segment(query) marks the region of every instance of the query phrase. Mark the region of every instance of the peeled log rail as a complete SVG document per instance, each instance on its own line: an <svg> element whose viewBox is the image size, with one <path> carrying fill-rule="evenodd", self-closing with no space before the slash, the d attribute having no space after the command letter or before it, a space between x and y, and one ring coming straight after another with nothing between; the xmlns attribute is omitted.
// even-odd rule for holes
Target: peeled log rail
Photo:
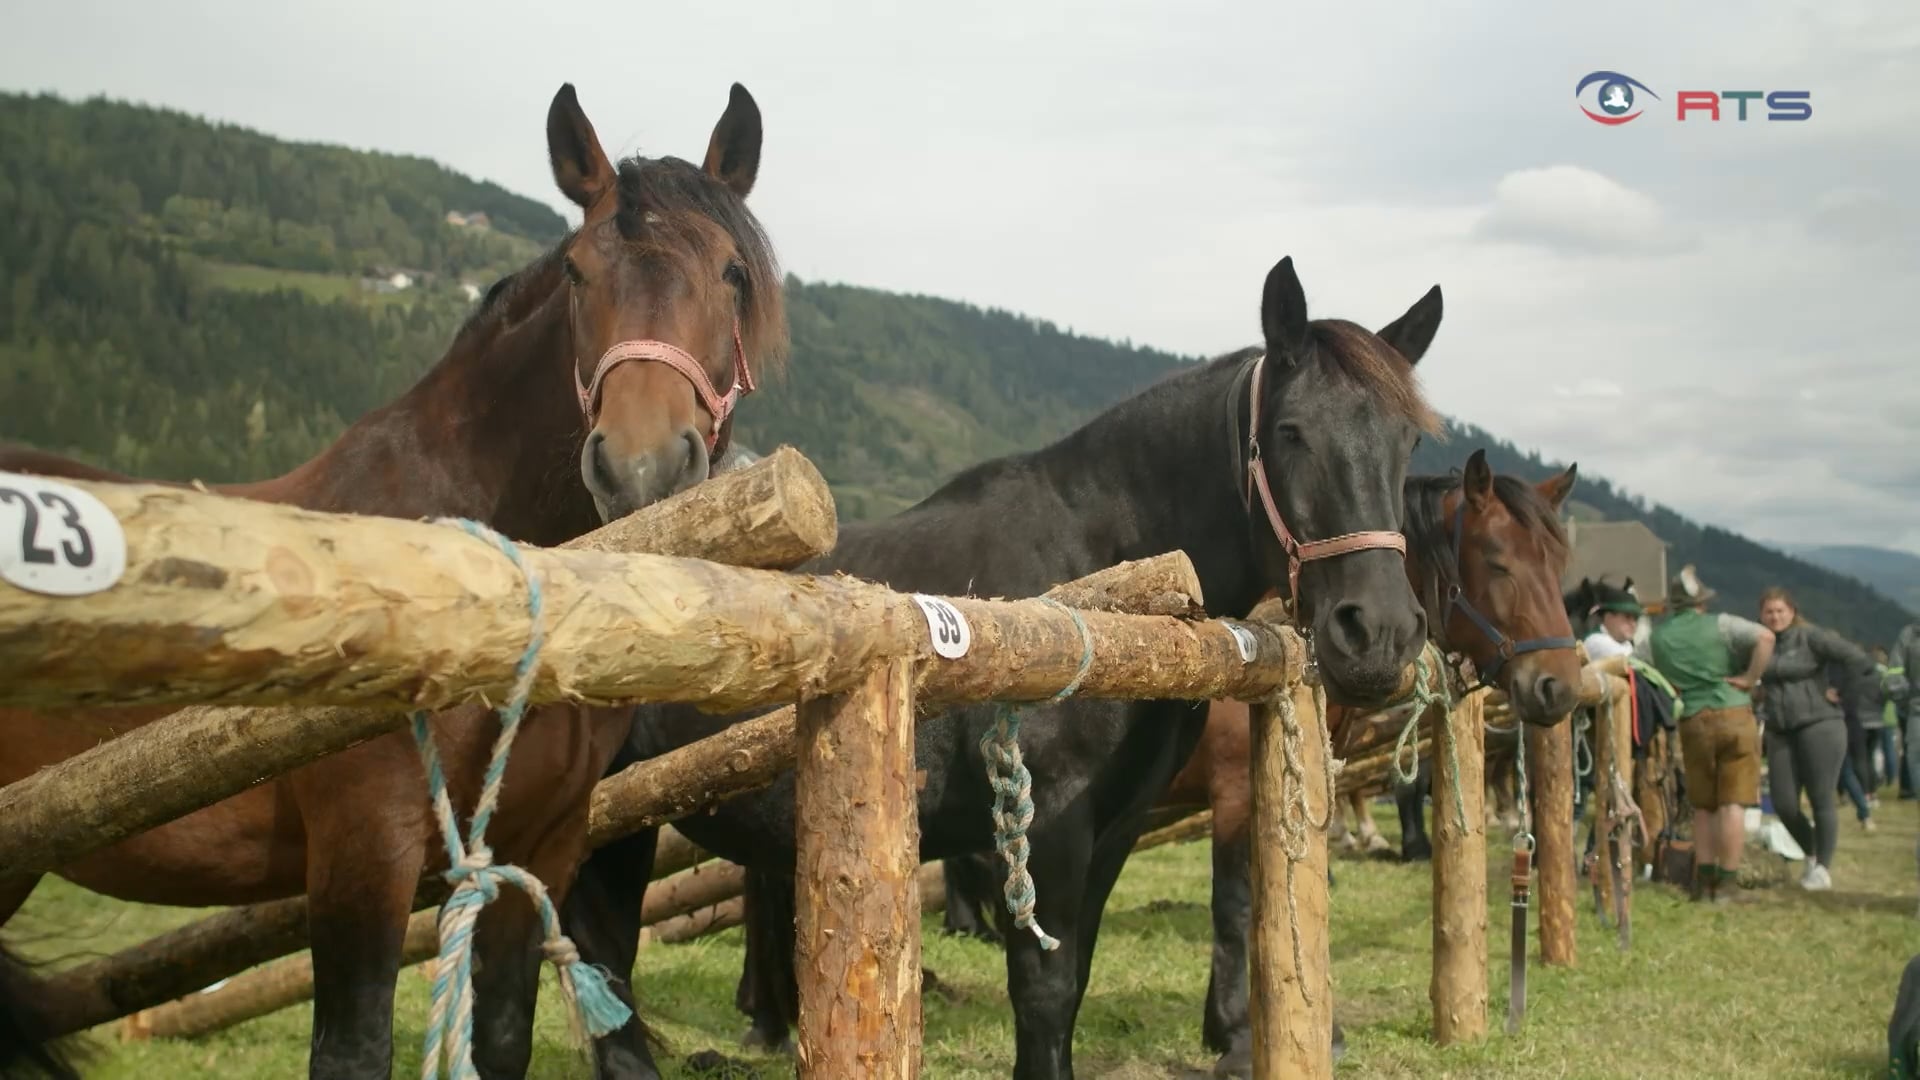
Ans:
<svg viewBox="0 0 1920 1080"><path fill-rule="evenodd" d="M49 1022L57 1035L75 1032L186 996L219 981L307 946L307 899L303 896L231 909L161 935L141 945L61 972L48 981ZM707 738L631 766L596 785L590 820L589 844L596 847L639 830L681 818L728 797L769 784L795 762L795 709L787 706L731 726ZM1126 564L1127 573L1116 577L1114 568L1057 587L1043 595L1055 599L1087 581L1102 580L1101 590L1116 606L1151 603L1165 581L1179 577L1187 556L1177 551ZM1291 630L1273 631L1249 625L1262 642L1258 677L1277 683L1297 677L1303 661L1302 643ZM445 894L445 881L435 876L424 881L415 903L416 910L438 904ZM1073 665L1079 664L1077 633L1073 645ZM1277 634L1285 649L1271 646Z"/></svg>
<svg viewBox="0 0 1920 1080"><path fill-rule="evenodd" d="M376 705L413 709L506 698L529 633L526 588L513 564L491 545L443 525L312 512L177 489L78 483L115 510L128 532L128 570L117 587L85 597L53 597L0 587L0 705L35 708L156 704L218 699L226 703ZM532 701L687 702L722 711L819 696L848 689L876 664L933 657L926 615L911 596L851 578L784 574L664 556L523 548L521 557L542 585L545 647L532 685ZM1087 612L1096 654L1083 697L1261 696L1285 666L1260 657L1243 665L1224 626L1193 626L1171 618ZM1043 603L951 599L973 630L963 659L928 665L920 689L928 702L1045 699L1075 676L1083 648L1074 618ZM1256 646L1268 654L1287 651L1276 636L1256 630Z"/></svg>
<svg viewBox="0 0 1920 1080"><path fill-rule="evenodd" d="M129 1016L121 1024L122 1039L197 1038L312 999L311 955L303 953L237 975L218 988L199 992ZM743 911L738 895L744 876L735 864L716 861L700 865L731 875L734 891L683 912L675 905L652 906L652 888L642 918L642 944L676 944L741 924ZM422 964L438 955L437 910L416 911L408 924L402 956L402 967ZM1134 845L1133 852L1202 838L1211 831L1212 812L1202 811L1143 835ZM915 879L922 915L944 911L946 896L942 862L921 865ZM670 829L662 829L662 843L655 856L656 888L675 888L661 868L675 839L689 857L706 855ZM678 890L684 900L696 899L692 889Z"/></svg>
<svg viewBox="0 0 1920 1080"><path fill-rule="evenodd" d="M295 708L253 709L194 706L162 718L0 789L0 877L50 871L90 852L205 807L311 761L404 726L406 715L387 709L341 708L319 713ZM758 567L788 567L830 549L838 537L832 497L816 468L793 448L783 447L749 467L723 475L572 541L567 547L596 551L648 551ZM37 648L31 638L10 642L0 629L0 656L19 662ZM0 585L0 608L4 608L9 589Z"/></svg>
<svg viewBox="0 0 1920 1080"><path fill-rule="evenodd" d="M1521 735L1526 739L1527 765L1536 848L1534 861L1538 875L1540 959L1544 965L1572 967L1576 962L1575 919L1577 884L1573 821L1575 779L1571 721L1563 721L1550 727L1529 726Z"/></svg>

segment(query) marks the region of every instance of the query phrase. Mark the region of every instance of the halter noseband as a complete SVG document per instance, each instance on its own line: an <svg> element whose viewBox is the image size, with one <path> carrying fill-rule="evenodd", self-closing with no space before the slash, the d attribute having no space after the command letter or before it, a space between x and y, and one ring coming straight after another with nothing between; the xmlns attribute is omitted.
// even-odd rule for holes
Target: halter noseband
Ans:
<svg viewBox="0 0 1920 1080"><path fill-rule="evenodd" d="M594 427L599 399L604 380L613 369L625 362L660 362L672 368L688 380L712 417L712 425L706 437L709 453L715 449L723 426L741 397L755 390L755 383L744 353L738 317L732 331L735 380L731 389L724 395L718 393L703 366L690 354L674 345L658 340L630 340L616 343L600 357L590 380L582 382L577 364L574 368L576 388L588 430Z"/></svg>
<svg viewBox="0 0 1920 1080"><path fill-rule="evenodd" d="M1478 684L1482 686L1494 684L1507 662L1527 652L1575 648L1577 643L1573 637L1552 637L1528 639L1516 641L1507 637L1474 607L1465 597L1462 584L1464 555L1464 518L1468 500L1463 487L1461 502L1454 515L1453 530L1453 543L1455 554L1455 579L1448 589L1447 606L1443 613L1442 627L1455 608L1459 610L1495 645L1496 653L1490 668L1479 675Z"/></svg>
<svg viewBox="0 0 1920 1080"><path fill-rule="evenodd" d="M1390 549L1405 555L1405 537L1397 531L1360 531L1322 540L1299 542L1285 524L1273 497L1262 461L1258 435L1260 428L1261 380L1266 358L1264 353L1253 361L1251 380L1247 452L1248 488L1242 490L1242 498L1250 507L1252 490L1257 490L1268 521L1288 560L1289 600L1294 604L1295 618L1300 618L1298 580L1303 563L1371 549Z"/></svg>

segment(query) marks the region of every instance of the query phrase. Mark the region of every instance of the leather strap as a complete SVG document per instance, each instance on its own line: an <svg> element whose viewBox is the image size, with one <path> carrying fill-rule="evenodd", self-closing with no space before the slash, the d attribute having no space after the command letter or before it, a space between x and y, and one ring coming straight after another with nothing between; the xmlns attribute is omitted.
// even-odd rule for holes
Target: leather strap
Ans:
<svg viewBox="0 0 1920 1080"><path fill-rule="evenodd" d="M1303 563L1367 550L1386 549L1405 554L1405 537L1398 531L1359 531L1321 540L1301 542L1288 529L1273 497L1263 464L1259 442L1262 374L1267 357L1263 354L1253 361L1249 395L1249 428L1247 444L1247 487L1243 491L1243 502L1251 505L1253 491L1257 491L1268 522L1287 557L1289 578L1289 600L1294 606L1295 618L1300 618L1298 578Z"/></svg>
<svg viewBox="0 0 1920 1080"><path fill-rule="evenodd" d="M630 340L615 344L600 357L590 380L582 382L577 365L574 370L577 392L583 415L589 429L595 424L602 386L609 373L624 362L659 362L671 367L689 381L712 418L706 441L710 453L715 449L723 427L741 397L756 389L744 352L739 323L736 318L733 329L735 383L724 396L717 391L702 364L689 353L667 342L655 340Z"/></svg>

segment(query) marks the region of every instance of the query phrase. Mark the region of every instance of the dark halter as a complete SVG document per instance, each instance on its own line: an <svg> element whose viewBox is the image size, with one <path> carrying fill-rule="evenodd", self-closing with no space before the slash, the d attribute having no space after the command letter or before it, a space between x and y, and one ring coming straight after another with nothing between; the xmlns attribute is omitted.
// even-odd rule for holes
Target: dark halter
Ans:
<svg viewBox="0 0 1920 1080"><path fill-rule="evenodd" d="M1508 661L1521 654L1537 651L1575 648L1578 642L1572 637L1549 637L1514 641L1501 632L1466 599L1462 586L1464 553L1464 517L1468 500L1463 487L1461 502L1454 515L1453 538L1456 562L1454 580L1448 589L1446 607L1442 614L1442 628L1456 607L1495 645L1496 655L1487 670L1480 672L1478 682L1472 689L1494 685Z"/></svg>

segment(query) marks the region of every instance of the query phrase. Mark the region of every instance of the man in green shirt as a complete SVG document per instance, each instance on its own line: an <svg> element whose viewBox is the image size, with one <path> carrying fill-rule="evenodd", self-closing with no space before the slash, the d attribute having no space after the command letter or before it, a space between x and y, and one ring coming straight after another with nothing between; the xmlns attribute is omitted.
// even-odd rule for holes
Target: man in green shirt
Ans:
<svg viewBox="0 0 1920 1080"><path fill-rule="evenodd" d="M1760 764L1758 726L1750 697L1775 648L1773 632L1755 622L1725 613L1708 615L1704 605L1717 594L1702 584L1690 564L1671 581L1666 604L1670 614L1651 634L1652 661L1680 695L1679 726L1689 800L1694 808L1695 898L1727 903L1739 898L1735 884L1744 846L1744 808L1757 802Z"/></svg>

